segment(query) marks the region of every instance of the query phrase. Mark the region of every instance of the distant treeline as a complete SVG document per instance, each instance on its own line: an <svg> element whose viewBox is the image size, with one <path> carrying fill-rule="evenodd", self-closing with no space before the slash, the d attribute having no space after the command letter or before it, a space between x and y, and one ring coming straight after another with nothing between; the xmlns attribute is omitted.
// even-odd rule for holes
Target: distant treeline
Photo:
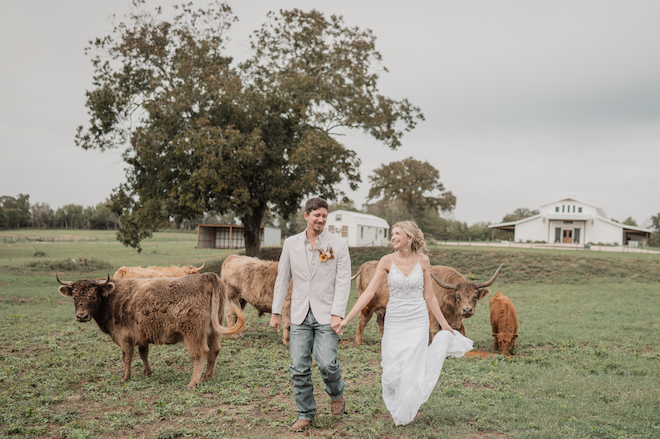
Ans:
<svg viewBox="0 0 660 439"><path fill-rule="evenodd" d="M104 201L94 206L86 207L74 204L68 204L55 210L45 203L30 204L28 195L20 194L16 197L6 196L0 196L0 229L18 229L27 228L50 229L75 229L112 230L118 228L118 220Z"/></svg>
<svg viewBox="0 0 660 439"><path fill-rule="evenodd" d="M67 229L114 230L119 228L119 220L110 209L107 200L96 205L87 207L75 204L68 204L56 209L51 208L47 203L30 203L28 194L20 194L16 197L8 196L0 196L0 229L20 229L24 228L47 229ZM484 241L491 238L491 231L488 227L489 223L482 222L471 225L458 220L440 217L435 209L427 211L422 211L416 219L425 232L427 238L465 241L469 240ZM286 220L269 212L265 215L264 224L281 227L285 237L303 231L306 225L301 210ZM195 229L198 223L241 224L232 211L224 215L207 215L190 221L186 220L179 222L172 221L171 227L175 229ZM361 211L383 217L391 224L407 218L403 210L391 205L385 206L376 204L367 207ZM330 210L341 209L359 211L351 202L347 204L339 203L331 203Z"/></svg>

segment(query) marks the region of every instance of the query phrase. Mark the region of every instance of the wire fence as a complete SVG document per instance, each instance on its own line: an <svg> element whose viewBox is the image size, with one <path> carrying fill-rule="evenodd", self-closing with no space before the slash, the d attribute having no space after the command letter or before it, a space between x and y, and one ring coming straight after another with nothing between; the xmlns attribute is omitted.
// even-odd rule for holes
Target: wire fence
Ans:
<svg viewBox="0 0 660 439"><path fill-rule="evenodd" d="M115 243L120 244L115 236L100 237L80 236L40 236L18 235L1 236L4 244L25 243ZM188 234L190 235L172 236L155 236L144 240L143 243L158 242L197 242L197 234Z"/></svg>

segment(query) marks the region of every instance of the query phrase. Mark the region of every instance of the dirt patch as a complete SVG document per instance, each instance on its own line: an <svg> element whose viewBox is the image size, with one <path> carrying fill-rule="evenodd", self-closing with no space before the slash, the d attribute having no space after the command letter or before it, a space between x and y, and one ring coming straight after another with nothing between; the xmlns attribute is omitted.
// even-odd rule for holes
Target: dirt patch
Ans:
<svg viewBox="0 0 660 439"><path fill-rule="evenodd" d="M1 298L0 301L13 304L27 304L33 302L34 302L35 298L33 297L20 296L16 295L12 295L12 296Z"/></svg>
<svg viewBox="0 0 660 439"><path fill-rule="evenodd" d="M460 436L460 438L465 439L506 439L510 438L506 434L499 432L491 430L486 431L472 432Z"/></svg>
<svg viewBox="0 0 660 439"><path fill-rule="evenodd" d="M493 386L489 384L480 384L472 382L466 381L462 382L462 384L463 388L475 388L473 389L480 388L492 388Z"/></svg>
<svg viewBox="0 0 660 439"><path fill-rule="evenodd" d="M488 352L480 351L470 351L465 354L466 357L477 357L484 358L493 357L497 355L498 354Z"/></svg>

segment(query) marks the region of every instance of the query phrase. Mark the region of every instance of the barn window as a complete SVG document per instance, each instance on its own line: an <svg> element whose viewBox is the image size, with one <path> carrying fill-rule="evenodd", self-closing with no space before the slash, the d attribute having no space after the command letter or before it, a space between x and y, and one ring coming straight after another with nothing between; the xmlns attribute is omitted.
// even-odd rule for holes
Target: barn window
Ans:
<svg viewBox="0 0 660 439"><path fill-rule="evenodd" d="M330 233L334 233L335 229L334 231L334 225L330 225L328 226L328 230Z"/></svg>
<svg viewBox="0 0 660 439"><path fill-rule="evenodd" d="M348 236L348 226L342 226L342 237L347 238Z"/></svg>
<svg viewBox="0 0 660 439"><path fill-rule="evenodd" d="M582 213L582 207L578 207L578 213Z"/></svg>
<svg viewBox="0 0 660 439"><path fill-rule="evenodd" d="M342 215L340 214L336 214L335 219L337 221L341 221L342 219Z"/></svg>
<svg viewBox="0 0 660 439"><path fill-rule="evenodd" d="M363 238L364 236L364 227L361 227L361 236L359 237Z"/></svg>
<svg viewBox="0 0 660 439"><path fill-rule="evenodd" d="M572 212L575 213L575 205L573 205Z"/></svg>
<svg viewBox="0 0 660 439"><path fill-rule="evenodd" d="M574 230L574 243L579 244L580 242L580 230L582 229L577 228L575 229Z"/></svg>
<svg viewBox="0 0 660 439"><path fill-rule="evenodd" d="M565 205L562 205L562 213L566 212L565 211Z"/></svg>
<svg viewBox="0 0 660 439"><path fill-rule="evenodd" d="M555 228L555 242L557 243L561 242L561 228Z"/></svg>
<svg viewBox="0 0 660 439"><path fill-rule="evenodd" d="M558 213L559 213L559 206L556 206L555 208L555 212Z"/></svg>

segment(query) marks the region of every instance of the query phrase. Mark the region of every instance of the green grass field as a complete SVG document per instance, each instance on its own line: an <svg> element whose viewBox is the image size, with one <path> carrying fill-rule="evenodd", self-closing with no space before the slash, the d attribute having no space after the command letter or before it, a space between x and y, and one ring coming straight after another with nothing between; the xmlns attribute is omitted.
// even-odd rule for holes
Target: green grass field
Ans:
<svg viewBox="0 0 660 439"><path fill-rule="evenodd" d="M382 402L380 382L380 336L373 321L369 324L363 347L353 344L357 322L353 322L339 344L340 359L346 384L347 412L342 418L330 416L329 405L318 371L313 371L319 413L311 429L297 436L286 430L297 418L288 371L289 355L278 334L269 329L267 316L260 318L250 305L245 309L248 328L240 340L224 340L213 380L187 391L193 364L184 345L152 346L150 358L155 373L149 378L142 376L142 364L136 354L132 379L121 386L121 351L93 322L82 324L74 321L72 301L58 294L55 273L68 280L102 277L123 265L207 264L208 269L218 271L222 260L233 250L196 250L196 234L160 233L144 243L142 254L113 242L112 232L63 233L43 230L33 236L75 236L70 240L3 243L0 236L0 437L117 438L235 437L240 438L305 437L388 438L660 438L660 255L446 247L430 248L432 263L452 266L476 281L486 280L500 263L506 263L490 294L500 291L509 296L517 307L520 323L518 346L512 357L493 354L487 298L478 305L476 316L465 321L468 336L474 340L479 355L447 360L437 387L412 424L395 428ZM380 257L385 249L352 249L353 272L364 261ZM275 254L278 249L264 249L264 256Z"/></svg>

